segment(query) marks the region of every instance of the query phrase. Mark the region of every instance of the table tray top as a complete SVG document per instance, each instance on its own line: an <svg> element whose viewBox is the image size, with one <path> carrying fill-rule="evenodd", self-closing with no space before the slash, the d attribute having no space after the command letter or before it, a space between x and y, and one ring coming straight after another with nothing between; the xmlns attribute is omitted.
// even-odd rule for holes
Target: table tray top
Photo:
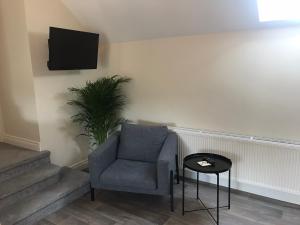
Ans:
<svg viewBox="0 0 300 225"><path fill-rule="evenodd" d="M184 166L194 171L204 173L220 173L228 171L232 166L232 161L229 159L223 156L217 154L207 153L194 153L196 154L191 154L185 157L183 161ZM208 160L214 164L211 166L204 167L199 165L198 162L204 160Z"/></svg>

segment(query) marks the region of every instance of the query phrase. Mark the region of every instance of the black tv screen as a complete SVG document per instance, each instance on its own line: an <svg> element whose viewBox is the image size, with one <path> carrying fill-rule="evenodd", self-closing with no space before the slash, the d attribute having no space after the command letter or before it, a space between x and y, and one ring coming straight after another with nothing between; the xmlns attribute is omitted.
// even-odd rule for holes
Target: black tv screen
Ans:
<svg viewBox="0 0 300 225"><path fill-rule="evenodd" d="M49 48L49 57L48 66L49 70L68 70L91 69L96 69L98 60L98 52L99 34L58 28L54 27L50 27L48 44Z"/></svg>

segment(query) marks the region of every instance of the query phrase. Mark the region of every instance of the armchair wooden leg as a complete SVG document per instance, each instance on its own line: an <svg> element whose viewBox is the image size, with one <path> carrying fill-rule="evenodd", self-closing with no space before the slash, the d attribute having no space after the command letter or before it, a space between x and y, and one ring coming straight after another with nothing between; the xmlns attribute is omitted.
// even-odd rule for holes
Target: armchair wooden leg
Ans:
<svg viewBox="0 0 300 225"><path fill-rule="evenodd" d="M95 199L94 187L93 189L90 183L90 191L91 197L91 201L94 201Z"/></svg>
<svg viewBox="0 0 300 225"><path fill-rule="evenodd" d="M171 212L174 212L174 200L173 191L174 193L173 188L173 177L174 179L173 171L170 171L170 202Z"/></svg>
<svg viewBox="0 0 300 225"><path fill-rule="evenodd" d="M176 155L176 174L177 184L179 184L180 183L179 178L179 166L178 162L179 164L178 159L178 155Z"/></svg>

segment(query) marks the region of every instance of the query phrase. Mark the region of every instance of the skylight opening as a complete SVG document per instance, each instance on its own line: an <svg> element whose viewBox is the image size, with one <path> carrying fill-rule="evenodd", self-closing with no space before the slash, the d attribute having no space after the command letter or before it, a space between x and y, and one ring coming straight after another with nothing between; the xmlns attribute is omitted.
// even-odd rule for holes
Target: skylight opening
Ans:
<svg viewBox="0 0 300 225"><path fill-rule="evenodd" d="M260 22L277 21L295 21L300 22L300 0L257 0L258 11L259 13L259 18Z"/></svg>

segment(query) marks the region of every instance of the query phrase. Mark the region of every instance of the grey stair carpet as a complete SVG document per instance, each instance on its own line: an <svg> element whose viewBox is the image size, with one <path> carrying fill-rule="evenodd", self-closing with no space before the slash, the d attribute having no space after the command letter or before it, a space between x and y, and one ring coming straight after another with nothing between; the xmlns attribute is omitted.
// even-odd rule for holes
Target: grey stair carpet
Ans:
<svg viewBox="0 0 300 225"><path fill-rule="evenodd" d="M53 184L58 182L60 176L60 172L61 168L54 165L49 164L41 166L37 169L31 169L22 174L5 181L1 183L0 190L0 211L6 206L24 198L29 195L39 191Z"/></svg>
<svg viewBox="0 0 300 225"><path fill-rule="evenodd" d="M68 168L62 168L50 163L49 152L37 152L21 149L18 155L18 147L14 147L7 145L0 144L0 154L5 152L5 159L9 160L9 149L13 149L12 154L15 157L10 164L6 163L0 163L0 179L0 204L0 225L30 225L61 208L72 201L80 197L89 191L89 174ZM5 151L2 150L5 146ZM0 160L2 160L2 154Z"/></svg>
<svg viewBox="0 0 300 225"><path fill-rule="evenodd" d="M42 165L49 164L50 162L50 151L44 151L40 152L32 151L6 144L0 143L0 183L11 178L19 175L30 169L36 168Z"/></svg>
<svg viewBox="0 0 300 225"><path fill-rule="evenodd" d="M24 160L29 159L37 155L40 155L40 152L36 151L30 151L26 149L15 146L8 144L4 143L0 143L0 153L1 157L0 166L0 171L1 173L3 168L4 169L8 167L14 166L16 163L21 162Z"/></svg>

